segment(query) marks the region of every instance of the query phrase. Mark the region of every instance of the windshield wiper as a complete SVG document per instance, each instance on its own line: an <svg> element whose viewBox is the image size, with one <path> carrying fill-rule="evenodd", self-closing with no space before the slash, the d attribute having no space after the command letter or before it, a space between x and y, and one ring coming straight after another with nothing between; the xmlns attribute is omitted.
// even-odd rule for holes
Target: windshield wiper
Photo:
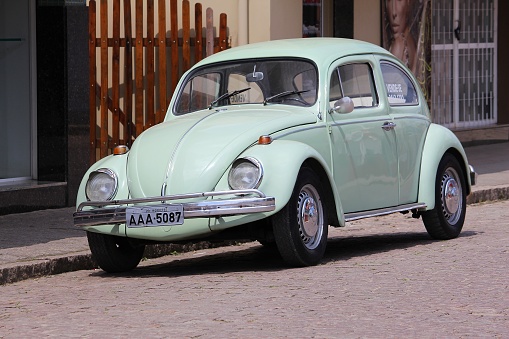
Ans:
<svg viewBox="0 0 509 339"><path fill-rule="evenodd" d="M233 91L231 92L227 92L220 96L216 99L211 102L208 108L209 108L209 110L213 108L213 106L222 100L225 100L233 96L241 93L251 89L252 88L248 87L243 89Z"/></svg>
<svg viewBox="0 0 509 339"><path fill-rule="evenodd" d="M304 93L310 91L308 90L298 90L300 91L295 90L293 91L285 91L275 95L269 97L264 100L263 104L265 105L270 101L279 98L291 95L299 94Z"/></svg>

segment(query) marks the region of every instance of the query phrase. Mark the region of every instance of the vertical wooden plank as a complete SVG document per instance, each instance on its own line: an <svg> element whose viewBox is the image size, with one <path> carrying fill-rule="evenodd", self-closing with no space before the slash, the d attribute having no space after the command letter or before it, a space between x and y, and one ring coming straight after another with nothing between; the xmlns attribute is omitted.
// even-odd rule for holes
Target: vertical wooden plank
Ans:
<svg viewBox="0 0 509 339"><path fill-rule="evenodd" d="M182 48L183 62L182 69L183 67L183 72L187 71L190 67L191 60L190 59L191 55L190 54L190 7L189 0L183 0L182 5L182 26L183 30L182 32L183 44Z"/></svg>
<svg viewBox="0 0 509 339"><path fill-rule="evenodd" d="M132 96L133 94L132 77L132 18L131 13L132 9L130 0L124 0L124 25L126 45L124 50L125 76L125 80L124 111L125 115L124 126L124 141L130 148L134 132L132 126Z"/></svg>
<svg viewBox="0 0 509 339"><path fill-rule="evenodd" d="M227 46L227 16L225 13L221 13L220 16L220 20L219 39L219 51L221 51L226 50Z"/></svg>
<svg viewBox="0 0 509 339"><path fill-rule="evenodd" d="M158 0L158 10L159 44L159 48L158 52L159 60L158 64L159 70L158 79L159 77L159 109L157 110L156 121L157 124L163 120L167 105L166 103L167 97L167 88L166 73L167 73L166 60L166 0Z"/></svg>
<svg viewBox="0 0 509 339"><path fill-rule="evenodd" d="M101 114L100 139L100 157L102 158L108 155L108 100L107 102L108 94L108 47L107 43L108 39L108 5L107 0L101 0L100 5L100 23L101 45L101 87L100 110Z"/></svg>
<svg viewBox="0 0 509 339"><path fill-rule="evenodd" d="M89 4L89 81L90 87L89 98L90 134L90 152L89 159L91 165L96 161L96 130L97 126L96 117L96 73L97 69L96 64L96 0L91 0Z"/></svg>
<svg viewBox="0 0 509 339"><path fill-rule="evenodd" d="M119 76L120 43L120 0L113 0L113 42L112 65L112 114L113 112L112 121L112 138L113 146L117 146L119 143L119 132L120 128L119 123Z"/></svg>
<svg viewBox="0 0 509 339"><path fill-rule="evenodd" d="M175 90L178 81L179 75L179 66L178 62L179 58L178 53L178 27L177 4L177 0L170 0L171 30L171 93Z"/></svg>
<svg viewBox="0 0 509 339"><path fill-rule="evenodd" d="M139 136L143 130L144 123L143 110L143 0L136 0L136 12L135 14L136 18L135 29L136 29L135 48L135 120L136 130L135 137Z"/></svg>
<svg viewBox="0 0 509 339"><path fill-rule="evenodd" d="M146 124L143 129L145 129L155 124L154 101L154 94L155 90L154 81L154 16L154 0L146 0L147 6L147 35L146 58L146 81L147 79L146 88L146 99L147 103L146 120Z"/></svg>
<svg viewBox="0 0 509 339"><path fill-rule="evenodd" d="M206 11L206 56L211 56L214 52L214 44L213 23L213 12L212 8L208 7Z"/></svg>
<svg viewBox="0 0 509 339"><path fill-rule="evenodd" d="M196 3L195 6L195 48L194 63L196 63L202 60L203 52L203 47L202 40L203 40L202 33L203 35L202 28L202 7L201 3Z"/></svg>

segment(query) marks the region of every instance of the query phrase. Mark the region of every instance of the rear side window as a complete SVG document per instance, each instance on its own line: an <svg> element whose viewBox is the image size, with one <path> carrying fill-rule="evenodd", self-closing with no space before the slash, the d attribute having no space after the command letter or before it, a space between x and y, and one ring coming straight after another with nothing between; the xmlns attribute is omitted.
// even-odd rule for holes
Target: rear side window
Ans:
<svg viewBox="0 0 509 339"><path fill-rule="evenodd" d="M416 89L409 77L401 68L387 62L381 62L381 69L385 86L387 91L388 101L391 106L410 105L414 105L418 104L418 98Z"/></svg>

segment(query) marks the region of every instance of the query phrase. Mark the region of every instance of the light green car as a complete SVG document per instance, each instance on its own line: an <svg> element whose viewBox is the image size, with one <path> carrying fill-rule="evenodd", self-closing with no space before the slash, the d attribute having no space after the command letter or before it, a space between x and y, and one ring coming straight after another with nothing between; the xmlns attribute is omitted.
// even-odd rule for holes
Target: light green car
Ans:
<svg viewBox="0 0 509 339"><path fill-rule="evenodd" d="M275 245L284 260L294 266L316 265L322 259L327 243L328 227L342 227L352 220L398 212L411 212L415 218L421 217L430 236L436 239L450 239L458 236L464 224L467 197L475 180L475 173L469 165L461 144L451 131L430 121L429 109L416 81L405 66L384 49L364 42L330 38L315 38L272 41L233 48L206 58L183 75L172 98L164 122L147 130L136 139L130 150L126 146L116 148L114 153L93 165L84 176L78 193L74 224L86 230L91 251L101 268L109 273L134 269L141 259L146 244L157 242L176 242L223 238L255 239L268 246Z"/></svg>

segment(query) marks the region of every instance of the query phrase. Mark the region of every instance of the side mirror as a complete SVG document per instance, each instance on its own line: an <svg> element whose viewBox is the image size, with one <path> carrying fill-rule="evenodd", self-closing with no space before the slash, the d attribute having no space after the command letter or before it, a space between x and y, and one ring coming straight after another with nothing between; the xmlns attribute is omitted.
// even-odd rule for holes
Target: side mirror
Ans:
<svg viewBox="0 0 509 339"><path fill-rule="evenodd" d="M350 113L354 110L354 105L353 100L349 97L343 97L334 103L334 108L330 111L342 114Z"/></svg>

